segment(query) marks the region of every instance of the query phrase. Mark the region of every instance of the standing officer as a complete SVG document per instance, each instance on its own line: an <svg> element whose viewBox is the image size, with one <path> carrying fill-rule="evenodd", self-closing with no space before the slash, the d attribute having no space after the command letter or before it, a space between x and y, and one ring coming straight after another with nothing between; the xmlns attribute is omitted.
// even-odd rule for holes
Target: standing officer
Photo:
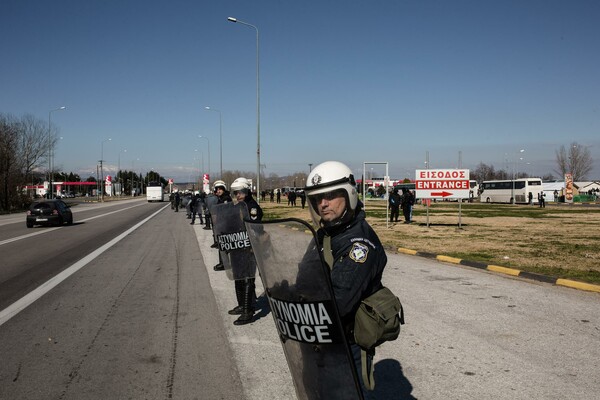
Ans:
<svg viewBox="0 0 600 400"><path fill-rule="evenodd" d="M401 201L401 197L398 193L398 188L394 188L392 192L389 196L390 221L388 222L398 222L400 205Z"/></svg>
<svg viewBox="0 0 600 400"><path fill-rule="evenodd" d="M181 199L180 195L178 191L176 191L174 197L175 208L175 212L177 212L179 211L179 207L180 205Z"/></svg>
<svg viewBox="0 0 600 400"><path fill-rule="evenodd" d="M229 192L227 190L227 186L223 180L217 180L213 185L213 189L217 198L217 204L222 204L232 202L232 199ZM219 263L212 268L216 271L224 271L224 265L222 264L221 255L219 251ZM217 248L216 242L212 247Z"/></svg>
<svg viewBox="0 0 600 400"><path fill-rule="evenodd" d="M414 203L414 199L410 190L402 188L403 194L401 198L401 208L402 208L405 220L403 223L408 224L412 222L412 208Z"/></svg>
<svg viewBox="0 0 600 400"><path fill-rule="evenodd" d="M373 394L365 386L361 376L368 376L372 365L374 349L367 354L366 374L362 374L361 357L361 349L354 341L354 324L355 314L362 300L382 288L381 278L387 261L385 251L377 235L367 222L358 197L352 172L345 164L335 161L327 161L314 168L307 178L306 194L309 201L309 207L313 220L318 227L317 236L322 249L324 258L331 269L331 279L336 302L353 356L356 369L360 378L363 395L367 400Z"/></svg>
<svg viewBox="0 0 600 400"><path fill-rule="evenodd" d="M243 325L253 321L254 313L254 305L256 297L255 290L255 277L235 280L235 289L238 305L228 312L232 315L241 315L235 322L234 320L234 325ZM247 205L250 220L257 222L262 222L263 212L260 206L252 196L250 183L247 178L240 177L231 184L231 190L238 203L243 202Z"/></svg>
<svg viewBox="0 0 600 400"><path fill-rule="evenodd" d="M205 206L204 210L205 222L205 226L203 229L207 230L211 230L212 229L211 222L211 215L210 211L211 207L217 204L218 200L218 199L214 193L214 188L213 191L209 192L206 196L204 200Z"/></svg>

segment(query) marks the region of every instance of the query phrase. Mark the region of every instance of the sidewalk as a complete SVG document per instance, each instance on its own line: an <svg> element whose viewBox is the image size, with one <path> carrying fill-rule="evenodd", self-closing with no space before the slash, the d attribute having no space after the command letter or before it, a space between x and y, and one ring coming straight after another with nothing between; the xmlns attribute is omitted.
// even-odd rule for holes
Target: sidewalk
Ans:
<svg viewBox="0 0 600 400"><path fill-rule="evenodd" d="M296 396L289 370L267 301L263 293L264 289L260 277L256 278L257 309L254 323L236 327L233 323L237 316L228 315L227 311L237 305L233 281L229 280L224 271L214 271L212 267L218 263L218 255L217 250L210 247L213 243L212 230L204 230L202 225L196 223L193 227L197 238L203 260L218 307L238 369L244 392L247 399L258 400L262 399L269 400L295 400ZM207 360L207 368L211 364Z"/></svg>

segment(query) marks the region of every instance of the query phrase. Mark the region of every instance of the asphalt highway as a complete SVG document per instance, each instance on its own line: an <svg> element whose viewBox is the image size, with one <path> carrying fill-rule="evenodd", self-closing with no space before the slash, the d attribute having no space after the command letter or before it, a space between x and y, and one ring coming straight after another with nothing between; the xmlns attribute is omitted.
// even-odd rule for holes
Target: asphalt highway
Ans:
<svg viewBox="0 0 600 400"><path fill-rule="evenodd" d="M212 271L218 260L211 233L198 225L191 226L184 212L174 213L165 203L127 202L74 206L75 226L25 229L25 215L0 216L0 399L296 399L289 371L259 279L257 283L258 307L255 323L236 327L227 311L235 305L233 285L224 272ZM600 389L600 295L402 254L389 254L383 282L402 298L406 321L398 340L379 347L375 359L376 394L379 399L596 399ZM33 301L27 299L40 288L48 290Z"/></svg>

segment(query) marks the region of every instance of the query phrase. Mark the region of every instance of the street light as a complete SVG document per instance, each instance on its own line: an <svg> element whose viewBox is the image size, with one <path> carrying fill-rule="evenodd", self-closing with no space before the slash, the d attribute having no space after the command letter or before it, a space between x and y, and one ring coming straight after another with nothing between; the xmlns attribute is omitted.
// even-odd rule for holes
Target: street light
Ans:
<svg viewBox="0 0 600 400"><path fill-rule="evenodd" d="M512 188L511 192L512 204L516 204L515 193L514 195L515 187L515 178L516 174L518 177L518 162L519 156L518 158L519 153L521 153L525 152L525 149L520 149L517 153L517 158L516 156L515 161L513 164L513 171ZM523 159L522 157L519 159Z"/></svg>
<svg viewBox="0 0 600 400"><path fill-rule="evenodd" d="M222 155L222 114L220 110L212 108L206 105L205 109L209 111L214 111L219 113L219 124L220 128L219 132L220 144L220 178L221 180L223 176Z"/></svg>
<svg viewBox="0 0 600 400"><path fill-rule="evenodd" d="M118 154L118 171L117 171L119 186L119 195L121 195L123 191L121 182L121 178L120 161L120 154L123 152L127 152L126 148L122 150L120 150Z"/></svg>
<svg viewBox="0 0 600 400"><path fill-rule="evenodd" d="M198 135L198 138L205 139L207 140L208 162L208 172L209 178L211 173L210 166L210 142L209 138L201 135ZM222 152L221 154L221 160L222 158ZM222 171L221 169L221 173L222 175ZM222 164L221 167L222 169Z"/></svg>
<svg viewBox="0 0 600 400"><path fill-rule="evenodd" d="M47 195L48 199L53 198L52 177L53 168L52 161L52 157L51 134L51 113L55 111L65 110L66 109L65 105L56 109L50 110L48 114L48 158L49 166L48 177L49 175L48 184L48 191Z"/></svg>
<svg viewBox="0 0 600 400"><path fill-rule="evenodd" d="M101 193L101 199L103 202L104 198L104 184L103 165L103 151L104 143L113 139L109 138L108 139L101 141L101 157L100 161L101 177L100 185Z"/></svg>
<svg viewBox="0 0 600 400"><path fill-rule="evenodd" d="M256 32L256 97L257 141L257 181L256 185L257 197L256 195L257 202L260 202L260 90L259 57L259 31L257 27L253 25L243 21L237 19L233 17L228 17L228 21L235 23L238 23L254 28Z"/></svg>

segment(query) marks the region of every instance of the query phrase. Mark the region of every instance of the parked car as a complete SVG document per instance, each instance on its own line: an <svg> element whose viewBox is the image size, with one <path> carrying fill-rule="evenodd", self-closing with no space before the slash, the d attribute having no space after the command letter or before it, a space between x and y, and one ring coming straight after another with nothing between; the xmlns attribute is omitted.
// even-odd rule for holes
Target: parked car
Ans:
<svg viewBox="0 0 600 400"><path fill-rule="evenodd" d="M73 225L73 216L69 205L58 199L54 199L52 200L42 200L36 201L32 204L27 212L26 221L26 227L31 228L35 225L51 225L62 226L65 222L69 225Z"/></svg>

